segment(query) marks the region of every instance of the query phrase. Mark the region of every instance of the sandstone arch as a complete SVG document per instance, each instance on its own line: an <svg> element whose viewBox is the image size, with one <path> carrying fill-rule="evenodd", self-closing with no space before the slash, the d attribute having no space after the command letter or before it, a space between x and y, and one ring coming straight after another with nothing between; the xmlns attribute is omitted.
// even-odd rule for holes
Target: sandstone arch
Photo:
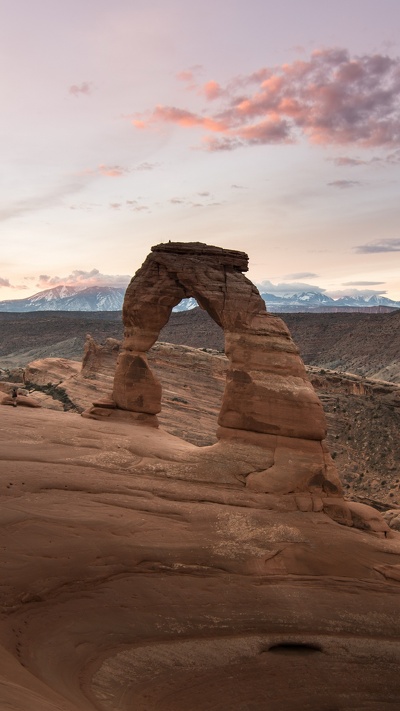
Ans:
<svg viewBox="0 0 400 711"><path fill-rule="evenodd" d="M230 361L226 387L218 423L223 428L322 441L326 433L325 419L321 405L306 375L305 369L287 328L281 319L266 312L265 304L256 288L243 274L249 267L246 253L209 246L199 243L168 243L155 246L128 286L123 307L124 340L115 375L113 398L118 408L153 415L161 410L161 386L151 372L145 354L157 339L161 328L167 323L173 307L184 298L193 297L224 330L227 355Z"/></svg>
<svg viewBox="0 0 400 711"><path fill-rule="evenodd" d="M275 315L267 313L264 302L255 286L244 275L249 266L246 253L198 243L169 242L155 246L128 286L123 307L124 339L115 374L112 404L119 415L143 420L149 424L157 424L156 414L161 410L161 385L150 370L146 353L155 342L161 329L167 322L174 306L184 298L192 296L224 330L226 354L230 362L220 414L217 435L220 445L241 441L254 449L262 449L263 454L247 477L246 485L255 490L279 494L299 491L318 492L334 496L340 493L341 487L334 465L323 441L326 435L325 416L320 402L307 377L304 365L283 321ZM308 499L304 506L311 506Z"/></svg>
<svg viewBox="0 0 400 711"><path fill-rule="evenodd" d="M167 323L173 307L184 298L193 297L224 330L226 354L230 362L220 414L217 435L220 445L239 441L264 452L258 463L246 478L246 485L255 490L278 494L308 491L337 496L341 487L335 468L325 445L326 424L322 406L307 377L304 365L283 321L266 311L265 304L256 288L243 274L248 268L248 258L245 253L197 243L170 243L155 246L128 286L123 307L124 339L115 374L111 406L117 409L116 415L140 419L150 424L157 424L156 414L161 410L161 385L152 373L145 354L155 342L162 327ZM308 499L303 506L311 506Z"/></svg>

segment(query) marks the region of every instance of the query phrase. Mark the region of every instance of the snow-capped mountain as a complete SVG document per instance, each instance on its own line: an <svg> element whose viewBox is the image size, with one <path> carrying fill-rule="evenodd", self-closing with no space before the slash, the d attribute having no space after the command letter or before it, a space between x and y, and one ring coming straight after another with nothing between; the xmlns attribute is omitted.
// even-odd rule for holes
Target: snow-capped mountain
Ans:
<svg viewBox="0 0 400 711"><path fill-rule="evenodd" d="M84 311L88 312L103 311L118 311L122 310L125 288L121 287L103 286L81 287L61 285L38 293L24 299L0 301L0 312L64 311ZM374 295L369 297L357 296L346 296L334 299L320 292L308 291L293 295L287 294L280 296L268 293L261 294L266 304L267 310L278 313L299 312L326 312L371 310L378 311L386 311L400 308L400 301L394 301L384 296ZM177 312L190 310L199 306L193 297L181 301L173 310Z"/></svg>
<svg viewBox="0 0 400 711"><path fill-rule="evenodd" d="M189 297L191 298L184 299L176 306L173 309L174 312L188 311L193 309L194 308L198 307L198 303L194 297Z"/></svg>
<svg viewBox="0 0 400 711"><path fill-rule="evenodd" d="M121 311L125 292L125 288L106 286L77 287L61 285L50 289L40 292L24 299L0 301L0 312L60 311Z"/></svg>
<svg viewBox="0 0 400 711"><path fill-rule="evenodd" d="M268 293L262 293L261 295L264 300L269 311L282 313L289 312L307 312L311 311L322 312L329 312L359 310L365 309L378 311L383 310L396 309L400 308L400 301L395 301L383 296L375 295L369 297L357 296L346 296L334 299L322 293L309 291L299 294L278 296Z"/></svg>

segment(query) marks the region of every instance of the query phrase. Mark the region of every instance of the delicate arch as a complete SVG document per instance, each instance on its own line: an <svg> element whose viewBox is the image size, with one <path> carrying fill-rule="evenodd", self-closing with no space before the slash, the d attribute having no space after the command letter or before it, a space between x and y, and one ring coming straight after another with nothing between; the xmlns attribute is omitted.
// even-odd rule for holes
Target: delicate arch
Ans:
<svg viewBox="0 0 400 711"><path fill-rule="evenodd" d="M326 435L325 417L321 405L307 377L304 366L287 328L281 319L266 312L265 304L257 289L243 274L248 268L248 258L245 253L197 243L170 243L155 246L128 286L123 307L124 339L115 374L113 400L117 408L138 413L157 414L161 408L161 386L149 367L146 353L157 340L160 330L167 322L173 308L184 298L193 297L224 330L226 354L230 362L222 405L218 421L220 426L218 436L229 438L234 430L321 441Z"/></svg>

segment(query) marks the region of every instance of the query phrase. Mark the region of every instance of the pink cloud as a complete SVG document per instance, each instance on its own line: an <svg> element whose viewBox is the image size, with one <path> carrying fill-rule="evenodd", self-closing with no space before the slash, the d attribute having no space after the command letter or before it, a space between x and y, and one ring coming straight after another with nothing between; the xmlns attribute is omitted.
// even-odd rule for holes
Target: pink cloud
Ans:
<svg viewBox="0 0 400 711"><path fill-rule="evenodd" d="M100 164L97 168L93 169L88 169L83 172L84 175L97 175L105 177L111 177L113 178L122 176L129 173L129 169L123 167L119 165L112 165Z"/></svg>
<svg viewBox="0 0 400 711"><path fill-rule="evenodd" d="M52 287L61 285L68 286L75 286L83 288L90 286L118 286L125 287L129 282L131 277L127 275L109 275L103 274L97 269L93 269L89 271L81 270L75 270L70 274L63 277L55 276L51 276L44 274L39 275L36 287L43 289L47 289Z"/></svg>
<svg viewBox="0 0 400 711"><path fill-rule="evenodd" d="M256 144L275 143L285 143L292 142L292 139L290 135L290 127L289 123L277 116L270 119L268 118L265 120L258 123L246 126L237 131L238 135L247 142Z"/></svg>
<svg viewBox="0 0 400 711"><path fill-rule="evenodd" d="M347 189L355 187L361 185L360 181L349 180L345 180L341 179L343 180L337 180L327 183L328 186L337 188L342 189Z"/></svg>
<svg viewBox="0 0 400 711"><path fill-rule="evenodd" d="M85 81L80 84L71 85L69 88L69 93L73 95L76 99L83 95L88 97L92 92L92 83Z"/></svg>
<svg viewBox="0 0 400 711"><path fill-rule="evenodd" d="M182 128L200 127L206 131L202 146L209 150L230 150L243 145L294 142L303 137L311 143L325 145L356 145L363 148L374 147L394 150L400 147L400 60L376 54L351 57L345 49L318 49L307 59L298 60L276 67L264 67L251 74L232 78L225 87L214 80L204 83L199 92L209 101L218 101L219 109L211 114L208 110L193 112L185 108L158 105L150 114L137 117L133 125L144 129L153 124L174 123ZM213 132L221 134L218 138L212 137ZM358 164L355 158L353 164Z"/></svg>
<svg viewBox="0 0 400 711"><path fill-rule="evenodd" d="M352 167L369 164L367 163L369 162L361 159L343 156L333 159L333 161L337 166L344 167Z"/></svg>
<svg viewBox="0 0 400 711"><path fill-rule="evenodd" d="M178 80L185 82L189 82L193 81L194 77L193 71L187 70L186 71L182 71L177 74L176 76Z"/></svg>
<svg viewBox="0 0 400 711"><path fill-rule="evenodd" d="M208 100L213 100L219 98L223 93L221 86L215 81L211 80L205 84L202 88L204 94Z"/></svg>
<svg viewBox="0 0 400 711"><path fill-rule="evenodd" d="M109 166L101 164L98 169L99 174L106 177L120 177L128 172L128 170L122 167L117 165Z"/></svg>
<svg viewBox="0 0 400 711"><path fill-rule="evenodd" d="M223 131L227 130L227 126L223 121L219 121L209 117L204 117L183 109L165 106L157 106L154 111L150 121L157 122L168 122L177 124L183 127L188 127L201 126L208 130L215 132Z"/></svg>
<svg viewBox="0 0 400 711"><path fill-rule="evenodd" d="M237 138L230 138L229 136L225 136L220 138L215 138L210 136L206 136L203 140L203 148L208 151L212 152L217 151L230 151L235 149L245 144Z"/></svg>
<svg viewBox="0 0 400 711"><path fill-rule="evenodd" d="M181 71L175 75L179 81L193 83L195 80L197 74L203 70L203 66L198 64L190 67L186 70Z"/></svg>

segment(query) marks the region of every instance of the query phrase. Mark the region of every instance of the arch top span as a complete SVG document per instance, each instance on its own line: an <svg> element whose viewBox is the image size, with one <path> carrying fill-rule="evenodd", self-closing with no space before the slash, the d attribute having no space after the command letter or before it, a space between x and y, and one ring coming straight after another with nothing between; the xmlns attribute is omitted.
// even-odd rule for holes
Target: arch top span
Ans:
<svg viewBox="0 0 400 711"><path fill-rule="evenodd" d="M152 247L151 250L152 253L172 253L176 255L191 255L199 257L210 257L215 260L217 258L220 263L225 266L241 272L248 272L248 263L249 259L247 253L240 251L227 249L198 242L190 242L186 243L169 241L168 243L161 243Z"/></svg>

